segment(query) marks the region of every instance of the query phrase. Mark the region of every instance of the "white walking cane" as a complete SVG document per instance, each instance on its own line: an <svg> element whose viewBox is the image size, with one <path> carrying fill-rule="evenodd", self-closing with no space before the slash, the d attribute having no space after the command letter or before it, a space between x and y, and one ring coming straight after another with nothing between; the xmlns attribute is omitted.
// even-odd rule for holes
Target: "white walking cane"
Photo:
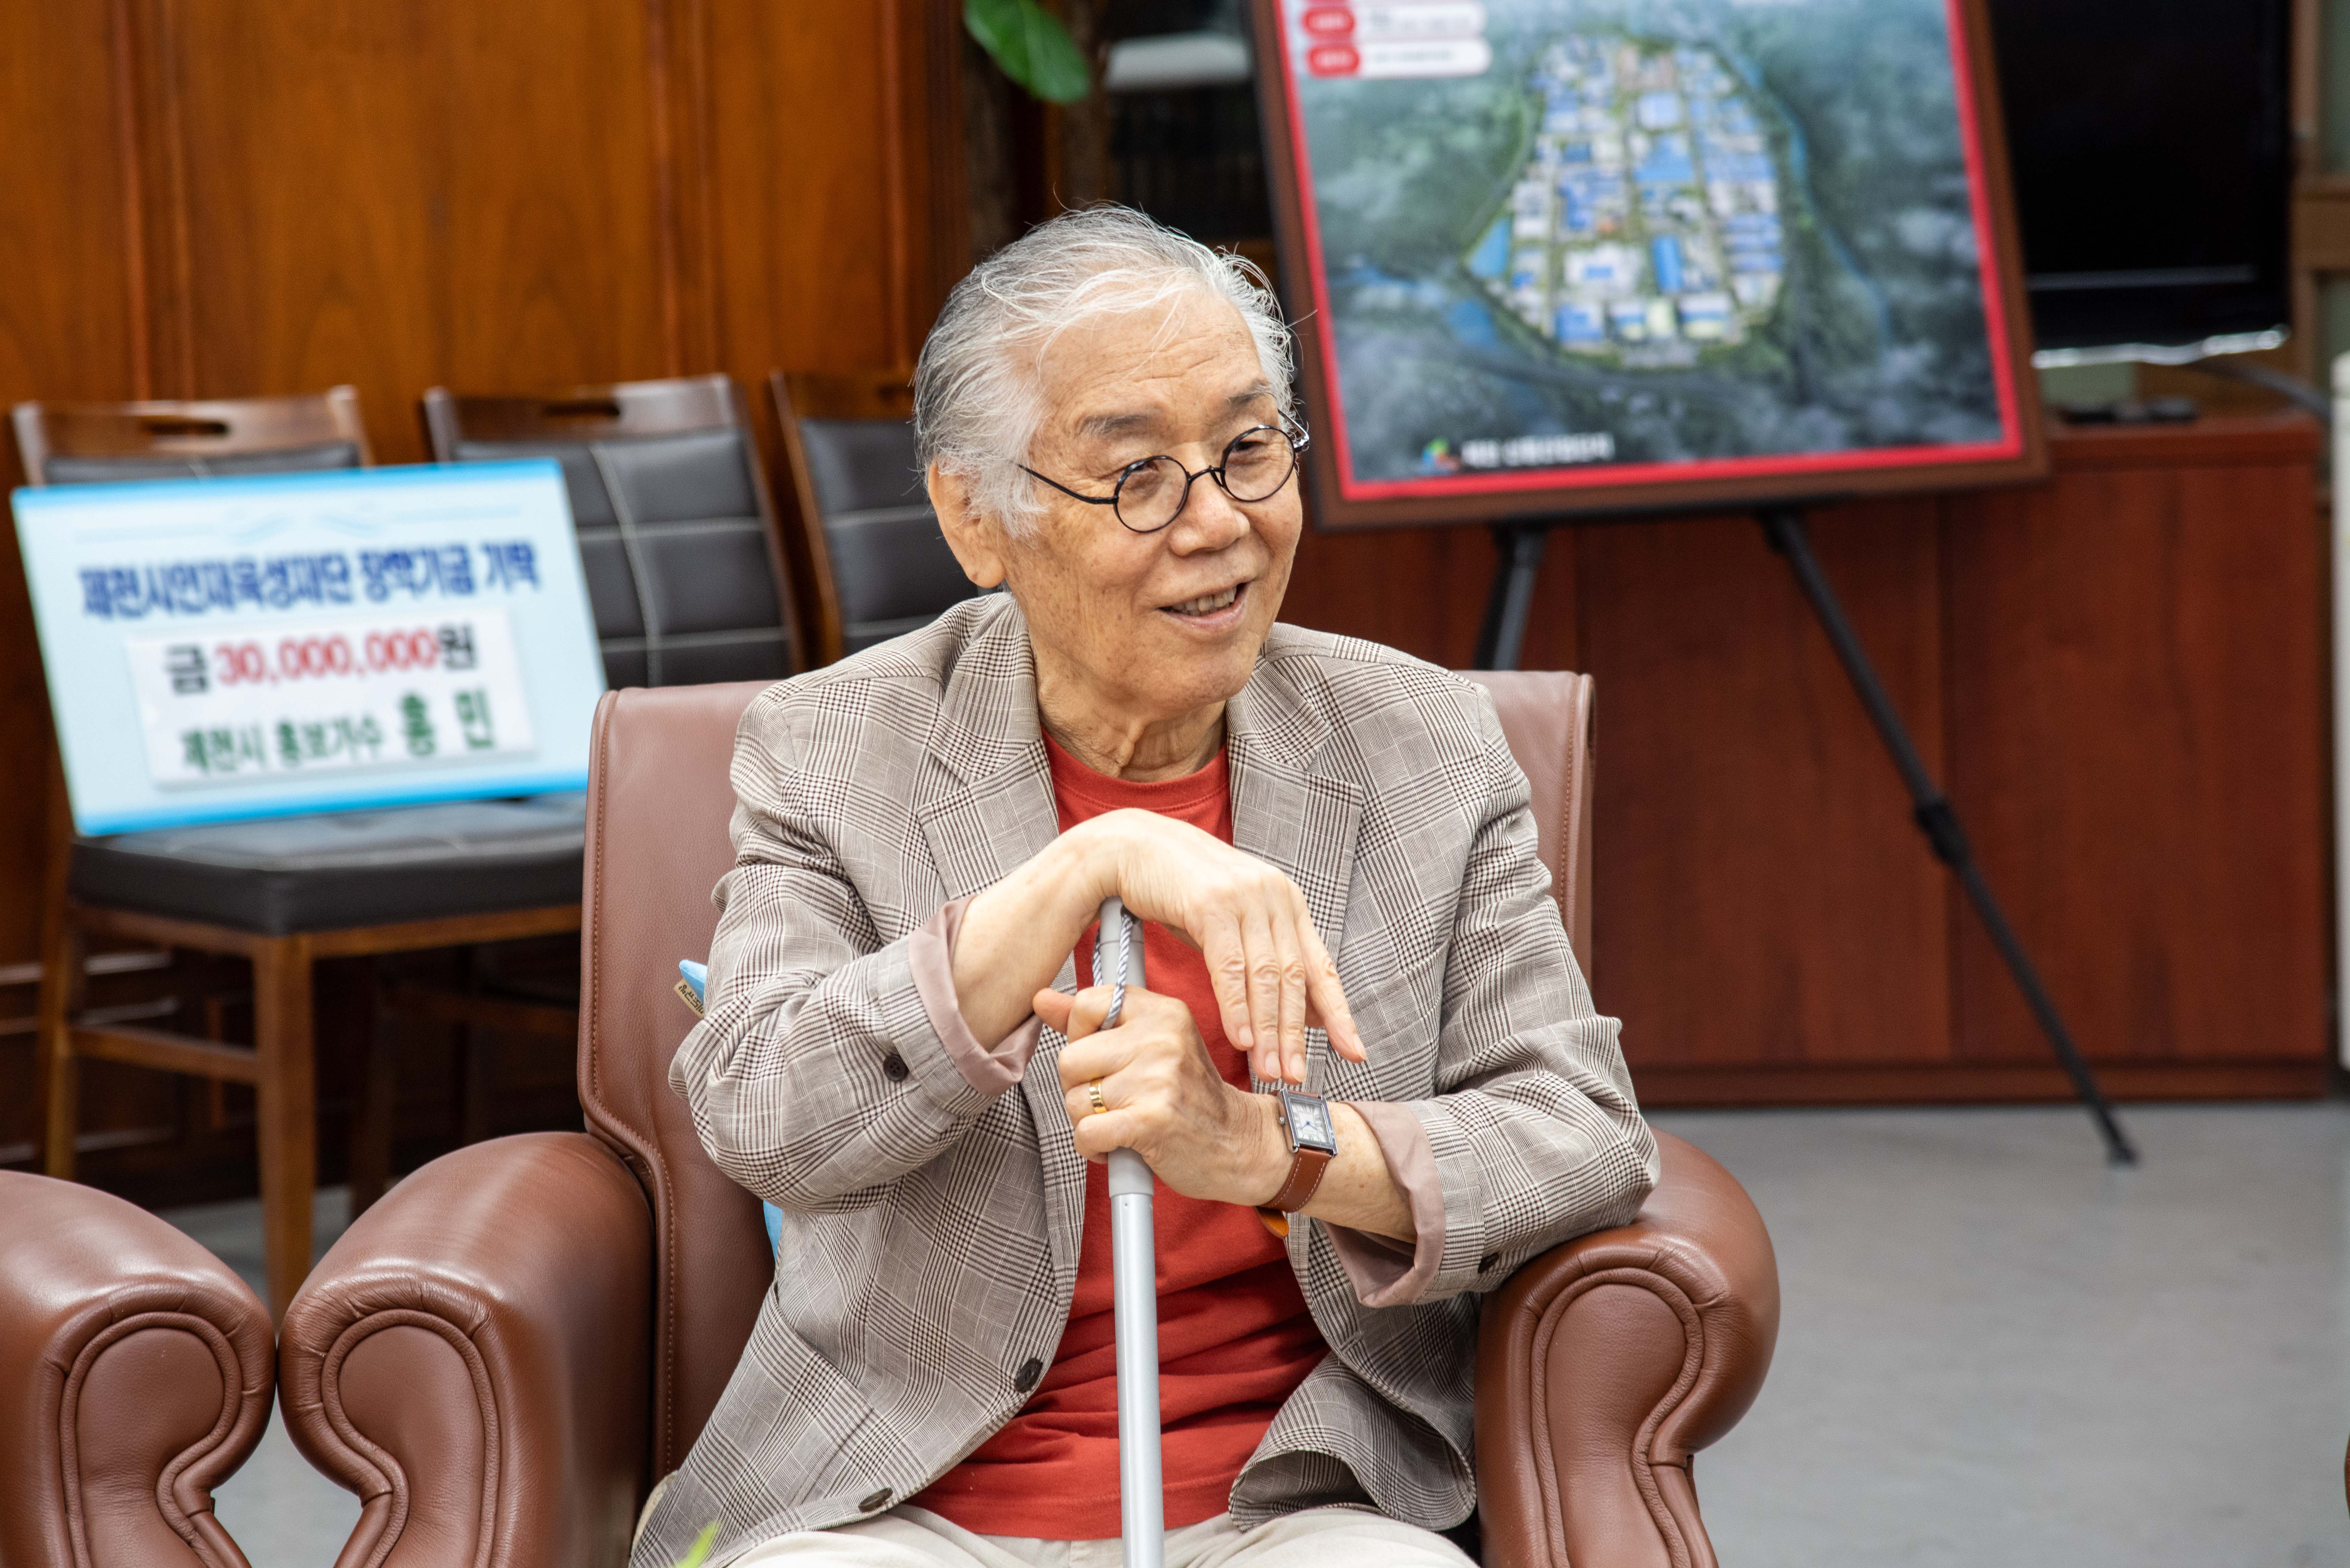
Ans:
<svg viewBox="0 0 2350 1568"><path fill-rule="evenodd" d="M1111 1150L1107 1162L1112 1219L1114 1311L1124 1568L1162 1568L1164 1527L1153 1217L1153 1174L1140 1156L1129 1147ZM1104 1029L1120 1022L1126 986L1146 984L1139 922L1129 917L1115 895L1101 904L1092 971L1096 981L1115 987ZM1105 966L1113 928L1117 932L1114 966Z"/></svg>

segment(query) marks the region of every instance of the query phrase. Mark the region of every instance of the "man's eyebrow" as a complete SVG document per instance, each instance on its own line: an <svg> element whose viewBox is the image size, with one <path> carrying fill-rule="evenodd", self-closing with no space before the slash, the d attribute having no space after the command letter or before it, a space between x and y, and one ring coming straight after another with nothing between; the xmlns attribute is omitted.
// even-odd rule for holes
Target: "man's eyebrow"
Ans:
<svg viewBox="0 0 2350 1568"><path fill-rule="evenodd" d="M1147 432L1161 428L1161 419L1156 412L1137 411L1090 413L1078 421L1076 431L1080 438L1110 439ZM1226 412L1238 412L1272 395L1270 385L1260 381L1225 399Z"/></svg>
<svg viewBox="0 0 2350 1568"><path fill-rule="evenodd" d="M1077 421L1077 435L1087 438L1112 438L1146 431L1159 427L1159 420L1155 414L1140 411L1091 413Z"/></svg>

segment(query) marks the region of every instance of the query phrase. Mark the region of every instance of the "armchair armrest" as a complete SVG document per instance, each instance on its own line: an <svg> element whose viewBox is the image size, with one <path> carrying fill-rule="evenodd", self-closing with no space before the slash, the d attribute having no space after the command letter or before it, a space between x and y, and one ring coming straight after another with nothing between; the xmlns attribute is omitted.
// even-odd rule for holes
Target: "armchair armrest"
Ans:
<svg viewBox="0 0 2350 1568"><path fill-rule="evenodd" d="M1568 1564L1605 1563L1613 1568L1714 1568L1716 1560L1700 1517L1690 1469L1692 1455L1734 1427L1762 1387L1775 1342L1779 1301L1775 1259L1759 1212L1725 1168L1686 1142L1659 1132L1661 1180L1632 1224L1576 1238L1529 1263L1483 1305L1477 1378L1476 1442L1486 1568L1568 1568Z"/></svg>
<svg viewBox="0 0 2350 1568"><path fill-rule="evenodd" d="M246 1560L213 1517L211 1491L248 1458L265 1429L272 1388L271 1323L251 1288L201 1245L150 1213L88 1187L26 1174L0 1172L0 1563L134 1563L180 1568L246 1568Z"/></svg>
<svg viewBox="0 0 2350 1568"><path fill-rule="evenodd" d="M339 1560L342 1568L525 1568L621 1564L627 1554L645 1461L650 1360L652 1219L640 1186L611 1149L585 1133L508 1137L459 1149L419 1169L368 1210L320 1262L286 1313L279 1352L282 1401L290 1437L315 1467L362 1499L361 1516Z"/></svg>

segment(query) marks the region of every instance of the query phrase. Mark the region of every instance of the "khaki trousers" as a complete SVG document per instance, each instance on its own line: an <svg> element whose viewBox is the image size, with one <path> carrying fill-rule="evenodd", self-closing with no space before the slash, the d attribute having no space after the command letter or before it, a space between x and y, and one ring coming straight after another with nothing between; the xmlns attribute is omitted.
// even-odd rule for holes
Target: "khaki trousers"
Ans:
<svg viewBox="0 0 2350 1568"><path fill-rule="evenodd" d="M1066 1542L974 1534L926 1510L902 1505L880 1516L827 1531L795 1532L772 1539L733 1558L729 1568L1122 1568L1122 1543L1119 1540ZM1442 1536L1366 1511L1335 1507L1306 1510L1245 1531L1225 1515L1167 1532L1164 1554L1166 1568L1475 1568L1471 1559Z"/></svg>

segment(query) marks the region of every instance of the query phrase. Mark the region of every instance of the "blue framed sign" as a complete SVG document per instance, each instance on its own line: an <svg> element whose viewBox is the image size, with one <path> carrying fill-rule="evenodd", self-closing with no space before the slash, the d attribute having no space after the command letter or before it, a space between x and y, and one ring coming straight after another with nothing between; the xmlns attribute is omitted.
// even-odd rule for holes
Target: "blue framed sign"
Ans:
<svg viewBox="0 0 2350 1568"><path fill-rule="evenodd" d="M18 489L12 497L76 826L86 834L585 787L593 709L604 688L603 670L559 466L546 459L496 463L344 471Z"/></svg>

